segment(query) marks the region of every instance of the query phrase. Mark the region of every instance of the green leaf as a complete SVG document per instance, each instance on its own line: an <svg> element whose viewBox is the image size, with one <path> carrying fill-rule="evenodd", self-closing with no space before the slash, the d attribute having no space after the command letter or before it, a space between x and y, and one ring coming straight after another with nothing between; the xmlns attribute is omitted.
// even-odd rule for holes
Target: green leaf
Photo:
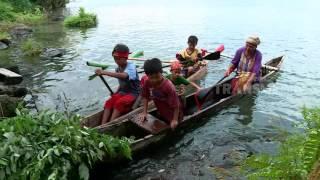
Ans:
<svg viewBox="0 0 320 180"><path fill-rule="evenodd" d="M15 134L12 132L9 132L5 133L2 135L8 139L8 142L13 142L14 138L15 138Z"/></svg>
<svg viewBox="0 0 320 180"><path fill-rule="evenodd" d="M88 180L89 178L89 170L87 166L83 163L81 163L81 165L79 167L79 175L80 179L84 180Z"/></svg>
<svg viewBox="0 0 320 180"><path fill-rule="evenodd" d="M55 148L54 151L54 152L56 156L60 156L60 154L59 149Z"/></svg>
<svg viewBox="0 0 320 180"><path fill-rule="evenodd" d="M88 136L90 134L84 131L80 130L80 131L83 135Z"/></svg>
<svg viewBox="0 0 320 180"><path fill-rule="evenodd" d="M3 158L1 158L0 161L0 165L7 166L8 164L8 160Z"/></svg>
<svg viewBox="0 0 320 180"><path fill-rule="evenodd" d="M102 148L104 145L104 143L102 142L99 143L99 148Z"/></svg>

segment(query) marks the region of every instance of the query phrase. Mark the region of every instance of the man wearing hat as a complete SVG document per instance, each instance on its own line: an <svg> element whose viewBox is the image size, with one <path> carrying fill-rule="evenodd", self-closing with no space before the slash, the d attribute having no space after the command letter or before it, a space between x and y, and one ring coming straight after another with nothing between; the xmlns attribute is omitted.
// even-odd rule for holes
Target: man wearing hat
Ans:
<svg viewBox="0 0 320 180"><path fill-rule="evenodd" d="M246 41L246 45L237 50L235 56L231 62L231 64L225 73L225 76L229 76L236 68L237 70L237 76L233 79L231 84L232 88L232 93L235 94L240 92L244 92L248 91L251 87L252 83L259 82L260 78L260 71L262 59L262 55L260 51L256 49L258 48L256 47L260 44L260 40L259 37L255 36L249 36Z"/></svg>
<svg viewBox="0 0 320 180"><path fill-rule="evenodd" d="M102 119L102 124L106 123L113 120L122 115L127 113L131 110L134 103L140 92L140 82L138 74L136 68L135 64L132 62L128 62L129 49L126 45L122 44L117 44L112 51L112 55L117 65L116 72L106 71L100 70L102 69L98 69L94 72L98 75L106 75L112 77L117 78L119 82L119 86L117 92L112 95L111 98L106 101L104 107L104 113Z"/></svg>

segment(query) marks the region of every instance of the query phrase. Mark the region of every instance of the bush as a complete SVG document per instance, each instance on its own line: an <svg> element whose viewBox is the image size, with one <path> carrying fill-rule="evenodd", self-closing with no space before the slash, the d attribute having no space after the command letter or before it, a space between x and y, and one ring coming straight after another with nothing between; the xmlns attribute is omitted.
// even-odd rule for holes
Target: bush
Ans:
<svg viewBox="0 0 320 180"><path fill-rule="evenodd" d="M24 13L20 13L19 16L16 17L16 22L25 24L29 25L33 25L41 23L44 19L44 15L39 8L37 8L33 11L35 12Z"/></svg>
<svg viewBox="0 0 320 180"><path fill-rule="evenodd" d="M47 10L49 11L52 10L63 7L65 7L65 5L70 1L68 0L31 0L31 2L37 4L41 6Z"/></svg>
<svg viewBox="0 0 320 180"><path fill-rule="evenodd" d="M28 11L21 11L20 9L16 9L16 7L6 2L4 2L0 1L0 21L10 22L14 22L27 24L31 25L40 23L43 19L44 16L40 9L38 8L30 9L32 8L28 8L27 7Z"/></svg>
<svg viewBox="0 0 320 180"><path fill-rule="evenodd" d="M297 134L291 136L281 145L279 153L275 156L271 156L266 154L256 155L248 158L243 166L244 169L247 173L249 179L259 179L263 177L271 179L307 179L308 175L313 171L315 166L320 159L320 108L316 108L310 109L304 108L302 113L304 118L305 135L301 135Z"/></svg>
<svg viewBox="0 0 320 180"><path fill-rule="evenodd" d="M25 180L30 179L34 180L47 179L89 179L89 170L95 162L102 161L104 157L114 157L123 156L129 158L131 157L131 153L128 140L114 138L108 135L100 134L96 129L80 128L80 116L73 116L69 118L65 118L62 114L44 111L37 115L32 115L24 110L17 110L17 116L0 121L0 179L18 179Z"/></svg>
<svg viewBox="0 0 320 180"><path fill-rule="evenodd" d="M15 19L15 13L13 11L13 7L8 3L0 1L0 21L14 21Z"/></svg>
<svg viewBox="0 0 320 180"><path fill-rule="evenodd" d="M86 28L93 27L97 25L97 18L95 14L87 13L85 12L84 8L80 8L79 11L79 15L77 16L73 16L66 18L64 22L65 26L70 27L75 27Z"/></svg>
<svg viewBox="0 0 320 180"><path fill-rule="evenodd" d="M40 44L35 41L31 39L28 39L28 40L22 43L22 47L21 47L24 54L28 56L35 56L39 55L42 51L43 48L42 48Z"/></svg>
<svg viewBox="0 0 320 180"><path fill-rule="evenodd" d="M14 6L14 11L17 12L23 12L32 10L33 7L31 2L28 0L5 0L8 2L12 5L13 8Z"/></svg>

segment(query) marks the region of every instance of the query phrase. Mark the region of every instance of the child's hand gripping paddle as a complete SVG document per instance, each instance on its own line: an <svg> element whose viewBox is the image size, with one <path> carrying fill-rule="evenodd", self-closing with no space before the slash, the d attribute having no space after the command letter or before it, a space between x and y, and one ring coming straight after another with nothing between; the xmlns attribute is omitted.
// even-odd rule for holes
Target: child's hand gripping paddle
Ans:
<svg viewBox="0 0 320 180"><path fill-rule="evenodd" d="M102 68L100 69L104 70L106 69L110 66L109 65L103 64L92 62L87 61L87 65L89 66ZM144 55L144 51L138 51L135 53L130 57L129 56L129 60L131 58L138 58L143 56ZM90 76L89 76L88 80L92 80L98 75L94 74Z"/></svg>
<svg viewBox="0 0 320 180"><path fill-rule="evenodd" d="M99 67L103 70L107 69L108 67L108 65L105 65L93 62L87 62L86 64L89 66L95 67ZM106 81L102 75L99 75L100 78L108 89L112 96L113 92L111 88ZM89 78L89 80L91 80L97 76L95 73L93 76L92 74Z"/></svg>

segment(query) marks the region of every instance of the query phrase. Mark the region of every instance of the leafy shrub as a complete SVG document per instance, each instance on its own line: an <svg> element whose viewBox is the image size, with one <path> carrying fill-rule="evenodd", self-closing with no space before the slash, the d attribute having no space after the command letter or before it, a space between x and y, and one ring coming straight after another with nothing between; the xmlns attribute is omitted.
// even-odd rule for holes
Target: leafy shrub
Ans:
<svg viewBox="0 0 320 180"><path fill-rule="evenodd" d="M29 25L33 25L38 24L42 22L44 18L44 14L42 12L39 8L35 8L34 11L26 13L20 13L16 18L16 22L25 24Z"/></svg>
<svg viewBox="0 0 320 180"><path fill-rule="evenodd" d="M41 6L47 10L53 10L58 8L65 7L65 5L70 1L68 0L29 0L33 3Z"/></svg>
<svg viewBox="0 0 320 180"><path fill-rule="evenodd" d="M5 0L8 2L12 5L13 8L14 6L14 11L17 12L21 12L28 11L32 9L32 3L28 0Z"/></svg>
<svg viewBox="0 0 320 180"><path fill-rule="evenodd" d="M304 108L302 113L304 118L305 135L295 134L290 137L281 145L279 153L275 156L271 156L266 154L256 155L249 157L244 164L243 167L247 174L249 179L258 179L262 178L273 179L307 179L308 175L312 172L315 166L320 159L320 108L316 108L310 109Z"/></svg>
<svg viewBox="0 0 320 180"><path fill-rule="evenodd" d="M19 179L23 180L30 179L34 180L47 179L89 179L89 170L95 162L103 160L103 158L120 156L130 158L131 154L129 144L127 139L119 139L98 133L97 130L80 127L80 116L74 116L67 118L61 114L44 111L37 115L32 115L23 110L17 110L17 116L0 121L0 179Z"/></svg>
<svg viewBox="0 0 320 180"><path fill-rule="evenodd" d="M13 21L15 18L15 13L13 11L13 7L8 3L0 1L0 21Z"/></svg>
<svg viewBox="0 0 320 180"><path fill-rule="evenodd" d="M79 15L77 16L73 16L66 18L64 22L65 26L70 27L77 27L86 28L93 27L97 25L97 18L95 14L87 13L85 12L84 8L80 8L79 11Z"/></svg>
<svg viewBox="0 0 320 180"><path fill-rule="evenodd" d="M28 56L35 56L39 55L42 51L42 48L40 44L35 41L31 39L30 39L26 40L26 41L22 43L22 47L21 47L24 54Z"/></svg>

